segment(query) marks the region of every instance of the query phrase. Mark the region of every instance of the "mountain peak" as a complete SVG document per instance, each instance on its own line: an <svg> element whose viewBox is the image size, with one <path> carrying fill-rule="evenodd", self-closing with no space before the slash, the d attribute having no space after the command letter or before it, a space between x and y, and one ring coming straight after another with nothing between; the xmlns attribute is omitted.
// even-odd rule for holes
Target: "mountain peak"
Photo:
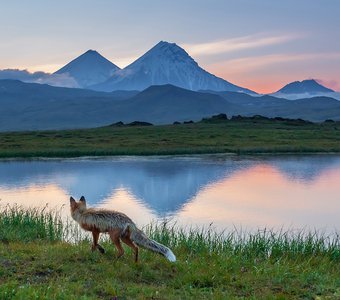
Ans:
<svg viewBox="0 0 340 300"><path fill-rule="evenodd" d="M161 62L168 61L172 63L174 63L180 61L185 62L183 61L188 62L192 64L197 65L197 64L191 56L182 48L175 43L170 43L165 41L161 41L158 43L148 51L136 61L151 60L155 60Z"/></svg>
<svg viewBox="0 0 340 300"><path fill-rule="evenodd" d="M174 49L178 48L183 49L176 44L177 43L172 43L165 41L160 41L160 42L156 44L153 48L156 49L156 48L159 49L165 49L169 48L170 49Z"/></svg>
<svg viewBox="0 0 340 300"><path fill-rule="evenodd" d="M162 85L169 84L189 90L208 90L225 91L225 90L247 92L251 93L251 91L237 86L230 83L209 73L200 67L194 59L182 48L175 43L170 43L166 41L160 41L144 54L135 61L122 70L116 72L110 79L103 83L97 85L91 88L104 91L123 90L143 90L152 85Z"/></svg>
<svg viewBox="0 0 340 300"><path fill-rule="evenodd" d="M314 79L308 79L300 81L295 81L288 84L279 90L277 93L290 94L297 94L308 93L312 94L314 93L318 93L335 92L331 89L327 88L324 86L320 84Z"/></svg>
<svg viewBox="0 0 340 300"><path fill-rule="evenodd" d="M302 81L299 82L301 83L318 84L318 82L314 79L306 79Z"/></svg>
<svg viewBox="0 0 340 300"><path fill-rule="evenodd" d="M104 62L113 66L116 68L118 68L118 67L114 65L114 64L104 57L98 52L95 50L90 49L88 50L79 56L74 59L62 68L55 72L57 74L63 73L63 71L62 70L67 68L68 67L73 66L79 64L93 62L102 63Z"/></svg>
<svg viewBox="0 0 340 300"><path fill-rule="evenodd" d="M87 87L104 81L111 77L114 72L121 69L108 60L95 50L90 49L79 56L57 71L56 70L55 74L62 74L66 73L75 79L80 87Z"/></svg>
<svg viewBox="0 0 340 300"><path fill-rule="evenodd" d="M177 44L175 43L173 43L161 40L161 41L156 44L155 47L158 46L177 46Z"/></svg>
<svg viewBox="0 0 340 300"><path fill-rule="evenodd" d="M81 55L81 56L84 55L91 55L89 54L93 55L97 55L101 56L96 50L90 49L86 51L86 52Z"/></svg>

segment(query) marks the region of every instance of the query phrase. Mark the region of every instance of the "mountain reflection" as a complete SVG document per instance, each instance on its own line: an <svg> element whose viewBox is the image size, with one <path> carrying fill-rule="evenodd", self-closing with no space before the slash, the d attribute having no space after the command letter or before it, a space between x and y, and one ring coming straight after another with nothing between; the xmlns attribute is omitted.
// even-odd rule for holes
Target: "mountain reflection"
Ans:
<svg viewBox="0 0 340 300"><path fill-rule="evenodd" d="M286 158L276 159L278 158L269 158L262 161L277 169L281 173L289 180L294 181L301 181L307 184L312 182L318 179L321 174L329 170L336 169L340 166L340 160L338 156L318 155L313 156L290 156Z"/></svg>
<svg viewBox="0 0 340 300"><path fill-rule="evenodd" d="M162 216L176 213L193 201L197 195L209 186L224 182L235 174L242 177L242 172L258 166L267 166L275 170L290 181L300 181L307 183L314 181L325 171L340 168L340 157L334 156L304 156L298 157L294 156L280 157L251 157L243 158L214 155L214 156L176 157L152 158L140 158L133 157L98 159L19 161L0 161L0 189L14 190L19 189L25 190L32 186L43 186L53 185L64 191L66 195L72 195L76 197L85 196L91 205L103 203L120 191L124 191L132 195L134 199L145 206L158 216ZM264 176L260 171L257 176ZM215 199L211 199L212 205Z"/></svg>

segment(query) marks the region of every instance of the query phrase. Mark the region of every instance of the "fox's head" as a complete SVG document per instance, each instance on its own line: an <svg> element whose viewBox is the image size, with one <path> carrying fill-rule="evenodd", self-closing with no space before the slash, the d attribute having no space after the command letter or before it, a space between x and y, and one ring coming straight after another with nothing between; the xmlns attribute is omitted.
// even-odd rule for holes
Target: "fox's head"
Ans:
<svg viewBox="0 0 340 300"><path fill-rule="evenodd" d="M70 199L70 203L71 213L72 214L77 211L81 213L82 212L86 210L86 201L84 196L81 196L80 200L78 201L76 201L71 195Z"/></svg>

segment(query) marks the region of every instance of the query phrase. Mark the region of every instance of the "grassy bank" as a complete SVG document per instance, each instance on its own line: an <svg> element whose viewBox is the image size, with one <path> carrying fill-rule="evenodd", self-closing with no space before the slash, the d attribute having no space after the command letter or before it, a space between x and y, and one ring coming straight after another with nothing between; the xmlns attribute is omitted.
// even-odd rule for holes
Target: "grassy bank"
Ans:
<svg viewBox="0 0 340 300"><path fill-rule="evenodd" d="M93 129L52 131L22 132L0 133L0 157L4 158L17 157L68 157L114 155L154 155L177 154L224 153L246 154L259 153L304 153L327 152L340 152L340 122L327 122L320 124L307 123L295 120L276 120L249 118L244 118L239 120L208 120L191 124L166 125L162 126L111 126Z"/></svg>
<svg viewBox="0 0 340 300"><path fill-rule="evenodd" d="M142 249L140 264L134 264L131 252L127 249L126 255L117 260L113 245L107 242L102 243L108 252L103 255L91 252L89 242L85 240L74 243L68 243L63 240L64 233L70 231L71 224L63 224L59 216L41 211L31 211L27 213L18 207L15 211L2 212L0 219L0 299L340 299L340 238L331 240L323 236L307 233L276 233L265 231L241 236L235 232L219 235L208 229L185 231L167 226L149 226L146 230L151 237L171 247L178 258L177 263L171 264L162 257ZM22 236L21 233L28 222L30 226L30 233Z"/></svg>

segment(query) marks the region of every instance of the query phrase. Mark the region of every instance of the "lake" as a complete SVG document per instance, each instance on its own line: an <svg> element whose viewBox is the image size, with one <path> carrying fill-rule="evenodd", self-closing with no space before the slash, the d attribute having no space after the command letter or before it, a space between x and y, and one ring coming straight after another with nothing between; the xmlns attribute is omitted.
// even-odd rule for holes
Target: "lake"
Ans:
<svg viewBox="0 0 340 300"><path fill-rule="evenodd" d="M148 157L124 157L32 160L0 160L0 206L17 204L23 206L56 208L61 210L64 217L69 217L69 199L71 195L78 199L83 195L87 198L88 205L113 209L124 212L134 220L140 227L154 221L167 219L181 226L206 227L210 224L218 230L235 228L246 230L269 228L278 230L282 227L288 229L314 229L327 232L333 232L340 229L340 156L333 155L283 156L257 156L200 155L194 156Z"/></svg>

